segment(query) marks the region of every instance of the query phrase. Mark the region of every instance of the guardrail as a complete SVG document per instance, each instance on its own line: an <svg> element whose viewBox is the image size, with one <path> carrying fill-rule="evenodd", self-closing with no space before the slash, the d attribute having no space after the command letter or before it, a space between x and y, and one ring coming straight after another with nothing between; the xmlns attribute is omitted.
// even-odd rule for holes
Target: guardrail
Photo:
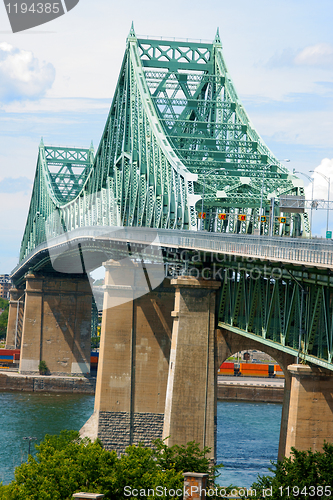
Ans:
<svg viewBox="0 0 333 500"><path fill-rule="evenodd" d="M75 244L76 240L86 240L97 241L102 240L122 241L171 248L236 255L251 258L298 264L311 265L318 267L333 268L333 241L321 239L310 239L275 237L221 233L209 233L204 231L192 232L184 230L176 230L144 228L88 226L84 228L79 228L51 239L47 242L39 245L21 262L12 270L12 276L17 273L20 268L27 267L34 257L41 252L53 248L64 247L68 244Z"/></svg>
<svg viewBox="0 0 333 500"><path fill-rule="evenodd" d="M298 264L312 264L322 267L333 267L333 242L325 240L307 240L287 238L245 235L212 234L202 235L202 232L198 232L194 236L186 237L178 235L178 238L172 238L174 244L181 248L188 248L219 253L235 254L247 257L293 263ZM160 242L166 244L170 242L170 237L165 238L159 233Z"/></svg>

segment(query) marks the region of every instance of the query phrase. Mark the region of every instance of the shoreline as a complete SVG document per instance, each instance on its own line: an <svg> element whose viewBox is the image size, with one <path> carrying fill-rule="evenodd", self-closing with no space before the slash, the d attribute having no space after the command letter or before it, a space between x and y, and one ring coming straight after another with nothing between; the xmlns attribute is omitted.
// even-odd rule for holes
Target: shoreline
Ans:
<svg viewBox="0 0 333 500"><path fill-rule="evenodd" d="M17 392L50 392L88 394L95 395L96 377L79 377L58 376L46 375L30 375L20 374L16 372L8 372L0 371L0 391Z"/></svg>
<svg viewBox="0 0 333 500"><path fill-rule="evenodd" d="M238 380L218 381L217 388L217 401L226 401L230 400L237 401L265 402L270 403L283 403L284 391L284 380L278 381L274 381L259 379L255 381L249 381L237 379Z"/></svg>
<svg viewBox="0 0 333 500"><path fill-rule="evenodd" d="M25 392L48 392L89 394L95 395L96 378L55 375L41 375L37 374L31 375L20 374L16 372L0 370L0 391ZM233 381L230 376L230 380L219 380L217 384L217 400L253 401L279 403L283 403L284 385L284 381L273 381L269 379L246 380L237 378Z"/></svg>

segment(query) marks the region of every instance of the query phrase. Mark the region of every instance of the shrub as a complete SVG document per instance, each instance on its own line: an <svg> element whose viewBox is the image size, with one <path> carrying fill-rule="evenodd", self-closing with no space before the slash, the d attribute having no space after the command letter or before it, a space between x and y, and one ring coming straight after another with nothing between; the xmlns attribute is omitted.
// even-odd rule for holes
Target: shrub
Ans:
<svg viewBox="0 0 333 500"><path fill-rule="evenodd" d="M118 458L115 451L108 451L103 448L99 439L93 443L86 439L80 439L78 431L62 431L59 436L46 435L44 439L39 445L35 445L37 452L36 458L30 455L27 462L16 468L15 473L15 479L10 485L0 486L0 499L11 500L67 500L71 498L73 493L81 491L103 493L106 499L121 500L125 499L124 490L126 486L140 490L156 489L157 486L171 490L183 489L183 478L182 471L210 472L209 460L205 456L209 449L200 450L198 445L193 442L185 446L177 446L167 447L163 441L159 440L155 441L155 448L146 447L141 444L127 447L125 454ZM163 494L157 497L163 500L170 497ZM154 499L155 495L151 494L144 497Z"/></svg>
<svg viewBox="0 0 333 500"><path fill-rule="evenodd" d="M41 360L38 366L38 367L40 374L46 374L48 372L48 368L45 361Z"/></svg>
<svg viewBox="0 0 333 500"><path fill-rule="evenodd" d="M271 499L281 500L299 497L304 500L322 498L333 498L333 445L328 443L324 443L323 452L301 451L292 448L292 452L290 457L278 462L270 469L274 476L259 476L258 481L251 486L257 490L257 496L252 498L264 498L263 494L263 490L272 489Z"/></svg>

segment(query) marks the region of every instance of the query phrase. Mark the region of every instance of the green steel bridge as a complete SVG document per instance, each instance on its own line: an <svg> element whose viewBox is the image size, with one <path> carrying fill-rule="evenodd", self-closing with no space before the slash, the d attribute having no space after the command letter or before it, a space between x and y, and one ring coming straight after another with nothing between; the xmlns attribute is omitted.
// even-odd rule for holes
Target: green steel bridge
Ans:
<svg viewBox="0 0 333 500"><path fill-rule="evenodd" d="M222 280L219 307L219 325L241 335L249 337L323 367L333 369L333 247L330 241L311 240L307 214L304 210L280 211L280 199L301 199L304 195L302 182L288 171L266 146L252 125L238 97L224 60L218 31L212 43L137 38L132 27L127 40L126 49L111 107L98 150L47 146L41 140L31 202L20 252L20 262L12 274L15 285L22 288L26 271L55 272L50 257L50 249L67 256L67 272L85 272L99 266L107 258L110 240L124 243L118 253L128 251L128 241L144 256L146 244L159 246L167 274L186 272L205 278ZM107 229L124 228L120 234L107 235ZM156 261L162 258L156 252Z"/></svg>

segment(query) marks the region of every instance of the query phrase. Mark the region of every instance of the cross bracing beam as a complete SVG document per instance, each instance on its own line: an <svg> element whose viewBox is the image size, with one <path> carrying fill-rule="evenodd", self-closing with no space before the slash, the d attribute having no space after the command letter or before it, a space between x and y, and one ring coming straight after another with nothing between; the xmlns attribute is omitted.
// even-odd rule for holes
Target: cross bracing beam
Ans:
<svg viewBox="0 0 333 500"><path fill-rule="evenodd" d="M116 89L102 137L94 159L92 149L40 146L33 196L20 254L21 259L46 237L45 224L51 237L85 226L109 225L198 230L198 215L204 197L203 210L210 214L204 222L205 229L211 232L227 232L251 233L259 228L258 220L262 194L263 214L269 215L272 195L276 200L273 215L278 215L278 200L281 195L303 195L299 180L286 169L266 146L252 125L238 97L223 58L221 44L218 33L213 43L203 43L137 39L133 27L129 35ZM307 213L290 215L288 224L274 226L273 234L294 235L309 234ZM249 221L239 224L230 218L222 222L217 219L220 213L237 214L246 213ZM268 234L268 224L261 224L261 233Z"/></svg>

